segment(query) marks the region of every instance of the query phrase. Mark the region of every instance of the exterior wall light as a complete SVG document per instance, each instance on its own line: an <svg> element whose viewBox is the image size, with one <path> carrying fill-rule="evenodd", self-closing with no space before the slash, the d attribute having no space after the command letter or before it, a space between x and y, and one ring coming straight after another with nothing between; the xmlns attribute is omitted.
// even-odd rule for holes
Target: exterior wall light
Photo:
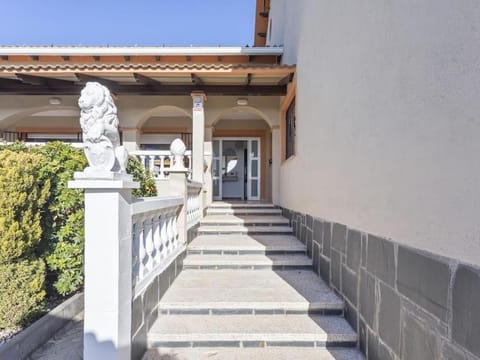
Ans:
<svg viewBox="0 0 480 360"><path fill-rule="evenodd" d="M236 105L243 106L249 105L248 104L248 100L245 98L240 98L238 99L237 99L236 103L238 104Z"/></svg>
<svg viewBox="0 0 480 360"><path fill-rule="evenodd" d="M60 105L62 102L61 98L56 97L53 97L49 98L49 104L52 105Z"/></svg>

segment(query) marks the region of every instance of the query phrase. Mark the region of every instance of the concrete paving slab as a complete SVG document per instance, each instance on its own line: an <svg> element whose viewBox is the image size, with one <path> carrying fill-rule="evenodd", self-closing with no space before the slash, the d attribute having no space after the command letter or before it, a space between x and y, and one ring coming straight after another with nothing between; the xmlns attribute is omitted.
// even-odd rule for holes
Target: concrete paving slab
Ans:
<svg viewBox="0 0 480 360"><path fill-rule="evenodd" d="M342 310L344 305L342 299L338 296L317 276L312 271L298 270L260 271L253 276L250 270L221 270L212 272L208 270L185 270L180 274L161 300L159 309L164 310L168 309L217 310L223 309L282 310L289 311L331 309Z"/></svg>
<svg viewBox="0 0 480 360"><path fill-rule="evenodd" d="M279 224L289 224L289 220L281 216L271 216L265 215L261 216L257 215L208 215L201 220L202 225L216 224L235 225L246 224L244 225L253 224L270 224L274 225Z"/></svg>
<svg viewBox="0 0 480 360"><path fill-rule="evenodd" d="M356 349L350 350L341 349L331 350L324 349L298 348L238 348L234 349L230 348L192 348L188 349L168 348L157 348L147 352L142 360L239 360L338 360L365 360L364 356Z"/></svg>
<svg viewBox="0 0 480 360"><path fill-rule="evenodd" d="M276 207L272 203L268 203L256 201L215 201L208 207L213 208L274 208Z"/></svg>
<svg viewBox="0 0 480 360"><path fill-rule="evenodd" d="M60 330L46 343L31 354L26 360L83 360L83 312L74 317L76 318Z"/></svg>
<svg viewBox="0 0 480 360"><path fill-rule="evenodd" d="M250 235L234 234L229 236L207 235L201 235L194 239L188 246L188 250L200 251L207 250L240 251L238 250L249 251L306 251L305 245L292 235Z"/></svg>
<svg viewBox="0 0 480 360"><path fill-rule="evenodd" d="M161 346L160 343L192 343L194 347L196 343L209 342L219 344L226 342L241 342L240 347L247 342L272 343L279 345L291 346L295 347L296 342L302 343L310 342L315 346L327 345L332 342L338 346L343 343L350 344L357 341L357 336L345 319L337 316L301 315L223 315L214 316L206 315L160 315L148 334L148 342L150 347Z"/></svg>
<svg viewBox="0 0 480 360"><path fill-rule="evenodd" d="M200 235L207 234L257 234L291 234L293 230L290 226L282 225L284 226L256 226L234 225L224 225L220 226L212 225L203 225L199 227L198 232Z"/></svg>
<svg viewBox="0 0 480 360"><path fill-rule="evenodd" d="M220 207L218 208L208 208L206 212L208 216L209 215L260 215L258 216L267 215L282 215L282 210L278 208L240 208Z"/></svg>
<svg viewBox="0 0 480 360"><path fill-rule="evenodd" d="M221 267L230 266L312 266L312 260L305 255L290 254L286 255L272 255L246 254L244 255L190 255L185 258L183 263L184 267L199 266L223 266Z"/></svg>

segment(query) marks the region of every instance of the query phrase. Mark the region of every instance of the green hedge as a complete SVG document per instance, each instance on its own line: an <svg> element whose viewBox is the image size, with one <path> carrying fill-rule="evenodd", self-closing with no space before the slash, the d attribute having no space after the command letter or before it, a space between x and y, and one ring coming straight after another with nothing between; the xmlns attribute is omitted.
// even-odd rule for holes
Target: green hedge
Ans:
<svg viewBox="0 0 480 360"><path fill-rule="evenodd" d="M36 312L42 307L46 289L49 298L63 297L79 290L83 285L84 213L84 201L83 190L67 188L68 181L73 179L74 172L83 170L87 164L83 151L60 142L51 142L44 146L27 148L22 142L0 147L0 265L6 265L6 275L0 279L1 289L14 289L3 285L1 281L8 281L7 276L14 265L18 267L27 266L25 271L17 269L23 275L16 283L15 293L8 297L8 292L0 293L0 328L16 326ZM136 158L129 157L127 172L133 175L134 180L140 182L140 188L131 194L135 197L156 196L156 190L153 178ZM8 316L9 321L5 320L7 310L4 306L21 309L18 315ZM41 288L36 288L33 283L38 284L37 278L42 277ZM34 302L28 304L23 300L27 297ZM17 307L12 304L19 302ZM35 265L37 270L33 271Z"/></svg>
<svg viewBox="0 0 480 360"><path fill-rule="evenodd" d="M44 309L44 301L46 293L44 284L45 280L45 263L41 260L26 260L14 263L0 265L0 329L13 329L24 324L29 320L40 314Z"/></svg>
<svg viewBox="0 0 480 360"><path fill-rule="evenodd" d="M41 179L36 175L40 173L45 159L40 155L21 152L17 153L9 150L0 151L0 329L17 327L43 309L45 297L45 265L42 259L37 259L36 251L42 237L41 216L49 195L50 183L49 179Z"/></svg>

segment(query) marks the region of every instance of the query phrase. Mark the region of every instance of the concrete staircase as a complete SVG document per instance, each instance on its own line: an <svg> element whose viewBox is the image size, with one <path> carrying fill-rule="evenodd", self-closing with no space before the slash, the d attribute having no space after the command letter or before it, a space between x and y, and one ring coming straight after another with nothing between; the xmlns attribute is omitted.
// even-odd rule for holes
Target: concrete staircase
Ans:
<svg viewBox="0 0 480 360"><path fill-rule="evenodd" d="M148 351L143 359L195 360L200 359L349 359L364 359L356 347L357 335L343 318L344 303L312 270L312 261L306 255L306 247L294 237L287 219L281 217L281 210L269 204L227 203L215 203L208 209L199 229L199 236L189 244L183 270L159 303L159 319L151 326L148 336Z"/></svg>

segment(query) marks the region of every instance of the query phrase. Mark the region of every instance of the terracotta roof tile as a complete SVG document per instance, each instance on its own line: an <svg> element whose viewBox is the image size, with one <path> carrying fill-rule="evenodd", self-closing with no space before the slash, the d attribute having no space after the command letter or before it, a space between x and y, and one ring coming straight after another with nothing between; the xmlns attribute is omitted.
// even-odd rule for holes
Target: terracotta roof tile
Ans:
<svg viewBox="0 0 480 360"><path fill-rule="evenodd" d="M73 64L54 64L48 63L26 64L20 64L0 64L0 72L14 72L59 71L110 71L108 70L117 71L169 71L223 71L236 70L259 69L294 70L296 66L287 65L265 64L204 64L194 63L190 64L174 63L95 63Z"/></svg>

